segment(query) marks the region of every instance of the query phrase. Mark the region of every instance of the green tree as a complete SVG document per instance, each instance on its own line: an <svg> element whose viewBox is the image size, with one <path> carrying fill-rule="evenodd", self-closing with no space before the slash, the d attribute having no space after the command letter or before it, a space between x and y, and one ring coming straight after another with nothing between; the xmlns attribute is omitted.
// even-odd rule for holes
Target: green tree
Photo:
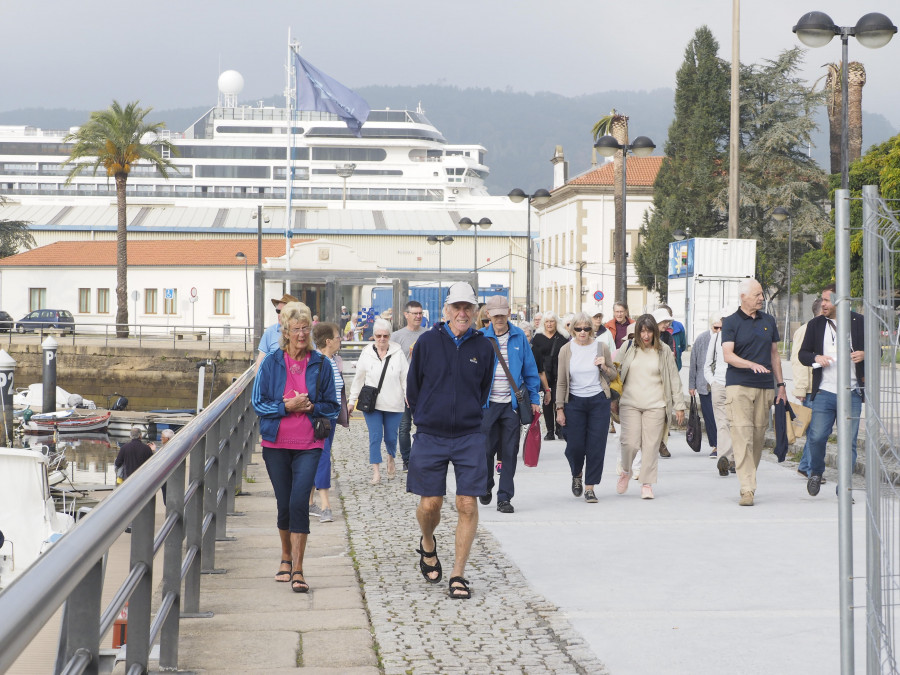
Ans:
<svg viewBox="0 0 900 675"><path fill-rule="evenodd" d="M35 241L30 231L30 223L26 221L4 219L0 219L0 258L8 257L17 253L22 249L30 249L35 245ZM4 198L0 195L0 204L6 202Z"/></svg>
<svg viewBox="0 0 900 675"><path fill-rule="evenodd" d="M727 216L714 202L724 183L724 153L728 138L729 112L729 72L727 63L717 56L719 46L708 26L700 26L686 48L684 60L677 73L674 112L665 147L665 157L655 182L652 216L644 220L641 229L641 245L635 253L636 270L640 281L646 288L655 290L664 298L667 294L667 271L668 245L673 239L673 232L680 229L694 237L714 236L727 225Z"/></svg>
<svg viewBox="0 0 900 675"><path fill-rule="evenodd" d="M127 268L127 213L126 186L130 171L136 162L147 162L166 178L175 167L163 153L175 153L176 149L169 141L160 137L160 132L165 126L163 122L150 123L145 120L153 108L140 108L138 101L130 102L123 108L116 100L107 110L92 112L88 121L76 131L68 135L64 140L73 144L70 156L62 164L71 166L68 176L67 184L85 169L92 169L94 176L102 166L108 177L113 177L116 185L117 207L117 296L116 333L118 337L128 337Z"/></svg>

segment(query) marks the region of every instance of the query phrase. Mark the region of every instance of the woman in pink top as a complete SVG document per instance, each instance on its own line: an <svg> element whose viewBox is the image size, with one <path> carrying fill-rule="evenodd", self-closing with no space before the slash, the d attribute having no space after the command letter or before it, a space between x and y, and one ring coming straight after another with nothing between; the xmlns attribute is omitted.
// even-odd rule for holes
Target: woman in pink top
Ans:
<svg viewBox="0 0 900 675"><path fill-rule="evenodd" d="M269 353L260 366L253 388L252 403L259 417L261 442L265 464L276 496L277 522L282 549L280 566L275 581L290 582L293 592L306 593L310 589L301 571L309 529L308 497L311 491L325 439L315 439L312 420L317 417L336 418L339 408L336 396L333 370L327 359L313 349L310 335L312 319L307 306L298 302L285 304L279 316L281 325L280 348Z"/></svg>

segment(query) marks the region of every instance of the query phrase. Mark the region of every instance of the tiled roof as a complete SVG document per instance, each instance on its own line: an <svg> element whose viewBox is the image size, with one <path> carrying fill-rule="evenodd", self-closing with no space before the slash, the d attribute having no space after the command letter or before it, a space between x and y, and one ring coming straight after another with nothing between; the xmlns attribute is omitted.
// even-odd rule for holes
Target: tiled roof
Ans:
<svg viewBox="0 0 900 675"><path fill-rule="evenodd" d="M648 157L628 157L627 162L627 186L652 186L663 161L664 156L652 156ZM609 162L568 181L567 185L607 185L612 186L614 182L614 162Z"/></svg>
<svg viewBox="0 0 900 675"><path fill-rule="evenodd" d="M244 261L234 258L239 250L247 256L248 264L252 266L257 265L257 239L203 240L137 240L127 242L128 266L221 266L244 265ZM114 267L116 263L116 241L60 241L5 258L0 260L0 267L23 266L57 267L90 266ZM262 244L263 259L283 256L285 252L284 239L263 239ZM292 239L292 243L297 244L307 240Z"/></svg>

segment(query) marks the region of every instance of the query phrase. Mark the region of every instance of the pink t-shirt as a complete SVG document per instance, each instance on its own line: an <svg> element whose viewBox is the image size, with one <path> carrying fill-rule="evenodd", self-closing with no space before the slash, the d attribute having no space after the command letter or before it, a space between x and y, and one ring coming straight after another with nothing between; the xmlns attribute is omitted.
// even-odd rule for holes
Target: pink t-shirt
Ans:
<svg viewBox="0 0 900 675"><path fill-rule="evenodd" d="M311 421L306 413L294 412L287 412L286 416L282 418L276 438L274 442L261 441L262 447L300 450L320 448L324 448L324 440L315 440ZM296 393L308 393L306 382L306 371L309 360L309 355L299 361L294 360L285 352L284 357L287 374L284 397L293 397Z"/></svg>

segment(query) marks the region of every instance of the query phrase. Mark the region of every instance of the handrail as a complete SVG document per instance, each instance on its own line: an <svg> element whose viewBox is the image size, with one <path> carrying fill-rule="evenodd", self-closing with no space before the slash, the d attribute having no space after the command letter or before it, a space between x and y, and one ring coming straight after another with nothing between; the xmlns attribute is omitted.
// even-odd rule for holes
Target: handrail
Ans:
<svg viewBox="0 0 900 675"><path fill-rule="evenodd" d="M177 668L178 619L181 611L198 615L200 572L214 567L216 536L224 537L226 513L232 511L235 489L241 486L244 467L256 444L258 425L249 400L255 371L251 367L134 474L86 516L0 594L0 672L6 671L63 603L67 603L56 672L97 672L99 661L99 641L110 621L129 600L129 647L126 654L128 671L136 664L146 672L151 636L160 631L160 668ZM132 525L131 570L107 608L101 612L102 559L128 525ZM152 558L158 550L165 550L162 579L164 602L151 626L150 606L153 584ZM157 534L155 526L155 496L164 483L168 486L167 514ZM187 496L185 492L188 456L191 460Z"/></svg>
<svg viewBox="0 0 900 675"><path fill-rule="evenodd" d="M19 322L13 321L13 327L8 331L6 342L12 346L14 335L19 336L16 340L27 339L27 335L33 335L41 342L46 334L56 337L61 344L65 343L75 345L78 340L103 340L106 346L130 346L143 347L145 342L156 344L166 343L171 344L172 348L205 347L211 350L214 346L240 346L244 350L251 350L258 341L254 335L252 326L217 324L218 325L157 324L135 323L128 324L129 338L118 338L116 332L118 324L114 322L106 323L101 322L79 321L73 324L71 333L68 327L64 329L36 327L24 333L18 332L14 325ZM188 339L179 339L179 335Z"/></svg>

